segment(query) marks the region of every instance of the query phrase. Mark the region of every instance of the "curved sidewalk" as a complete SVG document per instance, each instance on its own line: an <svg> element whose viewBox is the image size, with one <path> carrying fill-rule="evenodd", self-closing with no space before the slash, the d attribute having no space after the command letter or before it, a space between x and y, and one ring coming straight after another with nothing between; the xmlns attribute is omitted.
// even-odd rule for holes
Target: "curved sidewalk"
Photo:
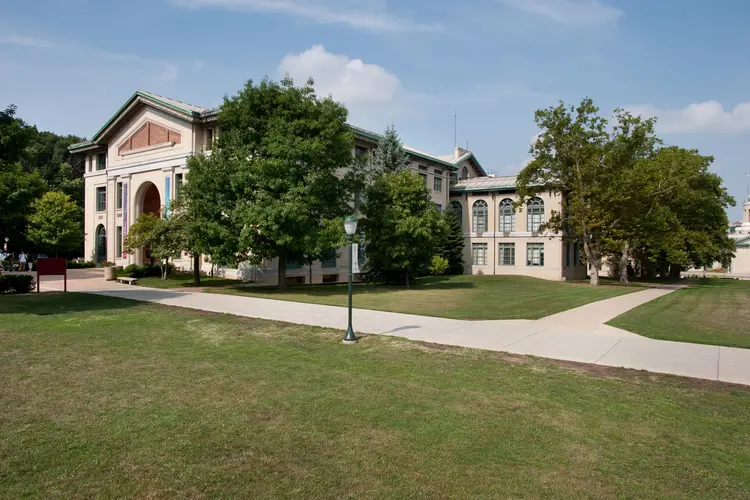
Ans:
<svg viewBox="0 0 750 500"><path fill-rule="evenodd" d="M675 290L660 288L641 291L592 303L537 320L466 321L360 309L354 310L354 329L360 333L390 335L434 343L491 350L616 367L621 367L750 385L750 349L743 349L666 341L651 339L603 324L630 309ZM341 307L208 293L163 290L105 282L101 276L88 273L68 281L69 290L221 313L346 330L348 309ZM47 290L62 289L61 282L42 282L42 288Z"/></svg>

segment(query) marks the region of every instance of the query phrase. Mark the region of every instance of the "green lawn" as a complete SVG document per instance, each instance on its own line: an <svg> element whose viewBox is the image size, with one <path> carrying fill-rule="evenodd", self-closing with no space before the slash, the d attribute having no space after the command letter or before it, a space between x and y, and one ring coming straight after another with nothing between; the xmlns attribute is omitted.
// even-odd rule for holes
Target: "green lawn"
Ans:
<svg viewBox="0 0 750 500"><path fill-rule="evenodd" d="M415 288L409 288L370 284L357 284L354 289L354 306L358 308L458 319L483 320L516 319L537 319L572 308L639 290L638 286L628 287L611 285L593 288L584 283L565 283L518 276L461 276L421 278ZM212 293L225 293L284 300L341 306L347 306L347 285L321 285L288 287L283 293L274 287L236 286L207 289Z"/></svg>
<svg viewBox="0 0 750 500"><path fill-rule="evenodd" d="M137 284L148 287L165 289L172 288L195 287L194 281L192 273L173 273L169 279L164 280L159 277L151 277L139 278ZM239 282L237 280L218 277L201 276L201 282L200 287L210 287L230 285L235 285Z"/></svg>
<svg viewBox="0 0 750 500"><path fill-rule="evenodd" d="M409 342L395 338L369 336L353 347L340 344L343 332L206 313L104 297L69 293L0 297L0 406L0 498L113 498L495 498L748 498L750 494L750 389L708 382Z"/></svg>
<svg viewBox="0 0 750 500"><path fill-rule="evenodd" d="M694 282L687 288L677 291L640 306L612 320L607 324L649 337L668 340L735 347L750 348L750 281L718 279L707 279Z"/></svg>

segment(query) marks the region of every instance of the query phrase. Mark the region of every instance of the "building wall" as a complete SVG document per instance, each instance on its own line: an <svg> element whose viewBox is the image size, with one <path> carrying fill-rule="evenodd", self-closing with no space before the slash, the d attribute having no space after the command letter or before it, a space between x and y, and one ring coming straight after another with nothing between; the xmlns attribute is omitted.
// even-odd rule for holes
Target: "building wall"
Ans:
<svg viewBox="0 0 750 500"><path fill-rule="evenodd" d="M735 253L736 253L735 257L732 260L730 268L730 272L734 274L750 274L750 246L738 246Z"/></svg>
<svg viewBox="0 0 750 500"><path fill-rule="evenodd" d="M515 231L507 233L501 232L499 212L501 200L509 199L516 203L518 196L512 192L478 192L474 193L453 193L449 200L461 202L462 222L466 244L464 250L465 273L480 275L523 275L552 280L569 280L586 279L586 267L579 262L574 264L572 246L569 252L567 266L566 261L565 245L573 245L575 239L565 235L539 234L527 230L527 210L525 206L515 212ZM473 206L480 199L488 204L488 220L487 231L479 233L473 231ZM544 220L549 220L553 210L560 212L562 208L562 195L556 191L542 193L538 196L544 203ZM544 266L527 265L527 244L544 244ZM502 244L515 244L515 265L509 266L500 264L498 247ZM473 265L472 250L474 244L487 244L487 252L485 265Z"/></svg>

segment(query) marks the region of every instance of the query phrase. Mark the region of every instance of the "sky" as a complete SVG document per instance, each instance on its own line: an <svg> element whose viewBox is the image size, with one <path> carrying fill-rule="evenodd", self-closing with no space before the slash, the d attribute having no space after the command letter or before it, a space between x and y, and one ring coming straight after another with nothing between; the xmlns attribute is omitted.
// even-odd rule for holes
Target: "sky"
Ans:
<svg viewBox="0 0 750 500"><path fill-rule="evenodd" d="M348 106L350 123L379 132L394 123L404 143L436 155L453 152L455 115L457 143L472 150L486 170L503 176L517 173L529 159L529 142L538 133L533 112L563 102L572 105L589 96L607 117L616 107L659 118L656 130L666 143L691 148L716 158L712 168L722 178L739 205L729 210L730 220L739 220L750 180L750 2L743 0L475 0L139 0L12 0L0 3L0 107L15 103L20 117L44 130L90 137L139 88L201 106L220 106L223 96L235 94L248 79L280 78L287 73L300 83L312 76L319 95L331 95Z"/></svg>

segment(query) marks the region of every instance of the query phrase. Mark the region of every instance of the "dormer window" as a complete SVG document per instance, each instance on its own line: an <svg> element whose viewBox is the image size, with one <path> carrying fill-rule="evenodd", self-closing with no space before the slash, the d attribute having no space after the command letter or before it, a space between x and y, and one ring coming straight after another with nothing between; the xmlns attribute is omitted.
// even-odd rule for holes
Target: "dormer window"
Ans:
<svg viewBox="0 0 750 500"><path fill-rule="evenodd" d="M468 179L469 175L468 169L467 167L463 167L461 173L461 179Z"/></svg>

